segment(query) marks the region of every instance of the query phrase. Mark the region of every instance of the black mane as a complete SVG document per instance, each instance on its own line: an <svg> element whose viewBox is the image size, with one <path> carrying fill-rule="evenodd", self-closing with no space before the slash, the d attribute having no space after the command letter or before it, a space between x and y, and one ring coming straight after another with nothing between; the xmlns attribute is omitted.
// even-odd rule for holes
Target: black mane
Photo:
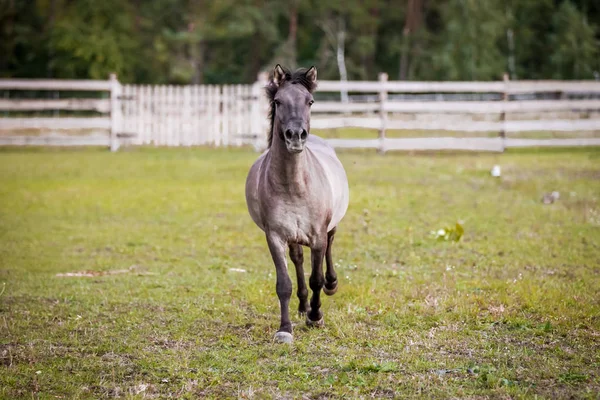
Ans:
<svg viewBox="0 0 600 400"><path fill-rule="evenodd" d="M268 135L268 147L271 147L273 138L273 129L275 114L275 105L273 100L281 85L288 82L295 84L300 84L306 88L311 94L316 88L316 82L309 79L306 76L308 69L304 68L301 68L292 73L288 69L281 67L284 71L285 77L279 86L271 79L265 89L270 105L269 113L268 117L270 121Z"/></svg>

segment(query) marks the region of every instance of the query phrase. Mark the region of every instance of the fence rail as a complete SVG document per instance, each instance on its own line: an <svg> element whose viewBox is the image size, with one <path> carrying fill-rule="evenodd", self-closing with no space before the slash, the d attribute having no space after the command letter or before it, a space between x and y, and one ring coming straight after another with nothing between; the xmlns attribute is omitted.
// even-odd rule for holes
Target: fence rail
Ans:
<svg viewBox="0 0 600 400"><path fill-rule="evenodd" d="M461 150L502 151L506 148L536 146L600 146L600 138L524 139L515 137L516 133L543 131L568 132L600 132L600 81L520 81L474 82L392 82L382 73L378 81L320 81L317 94L349 92L361 94L362 102L318 101L313 105L311 125L312 129L332 129L354 127L373 130L373 139L328 139L337 148L373 148L381 151L398 150ZM159 85L121 85L114 75L107 81L24 79L0 79L0 91L4 91L5 97L0 99L0 111L6 116L0 119L0 144L87 145L108 145L114 151L122 144L180 146L202 145L221 146L237 146L251 142L258 149L265 147L268 105L263 92L267 77L263 74L254 85L197 85L181 86ZM387 138L388 130L421 131L441 131L497 133L499 137L451 137ZM13 92L44 92L52 93L71 92L86 98L57 98L15 98ZM448 94L483 97L484 101L442 101ZM425 95L428 99L398 99L402 96ZM39 130L40 134L24 135L25 130Z"/></svg>
<svg viewBox="0 0 600 400"><path fill-rule="evenodd" d="M567 111L600 109L600 99L592 99L590 100L548 100L514 101L506 102L500 101L388 101L384 103L383 108L385 112L408 113L452 113L475 114L499 114L504 112L511 113L536 112ZM375 102L367 103L316 102L312 109L313 113L348 113L375 112L382 108L380 104Z"/></svg>
<svg viewBox="0 0 600 400"><path fill-rule="evenodd" d="M382 78L382 74L379 81L319 81L318 90L328 92L339 92L343 91L354 92L379 92L383 90L389 93L505 93L513 94L539 92L573 92L600 93L600 81L562 81L552 80L530 81L470 82L425 82L391 81Z"/></svg>
<svg viewBox="0 0 600 400"><path fill-rule="evenodd" d="M10 100L0 99L0 110L13 111L29 111L52 110L60 110L81 111L90 110L102 113L106 113L110 112L110 99L49 99L37 100L15 99Z"/></svg>
<svg viewBox="0 0 600 400"><path fill-rule="evenodd" d="M507 134L525 132L552 131L557 132L590 131L600 130L600 119L561 120L501 121L470 121L441 119L443 120L388 120L386 126L387 130L415 130L438 131L473 132L503 132ZM381 125L381 120L378 116L374 118L352 117L319 117L311 119L311 128L320 129L353 128L378 129Z"/></svg>
<svg viewBox="0 0 600 400"><path fill-rule="evenodd" d="M58 146L67 145L77 146L84 145L109 145L112 150L117 150L119 146L118 135L121 126L122 114L120 100L121 85L115 75L111 75L109 80L58 80L36 79L0 79L0 90L9 91L28 91L105 92L104 96L111 96L107 98L81 98L59 99L17 99L5 98L0 100L0 110L13 112L62 110L71 111L83 111L109 115L104 117L92 116L58 118L48 117L8 117L0 118L0 141L0 145L54 145ZM31 130L40 131L41 135L26 136L13 133L24 130ZM75 135L61 131L86 131L86 133ZM1 133L9 130L9 135Z"/></svg>

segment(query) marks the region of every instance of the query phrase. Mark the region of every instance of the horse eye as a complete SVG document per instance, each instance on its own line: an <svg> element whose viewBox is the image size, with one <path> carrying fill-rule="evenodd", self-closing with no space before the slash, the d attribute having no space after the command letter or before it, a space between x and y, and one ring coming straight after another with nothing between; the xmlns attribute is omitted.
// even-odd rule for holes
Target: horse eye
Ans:
<svg viewBox="0 0 600 400"><path fill-rule="evenodd" d="M275 100L273 101L276 106L280 106L281 104L282 103L278 100Z"/></svg>
<svg viewBox="0 0 600 400"><path fill-rule="evenodd" d="M310 100L309 102L309 106L312 106L314 104L314 100Z"/></svg>

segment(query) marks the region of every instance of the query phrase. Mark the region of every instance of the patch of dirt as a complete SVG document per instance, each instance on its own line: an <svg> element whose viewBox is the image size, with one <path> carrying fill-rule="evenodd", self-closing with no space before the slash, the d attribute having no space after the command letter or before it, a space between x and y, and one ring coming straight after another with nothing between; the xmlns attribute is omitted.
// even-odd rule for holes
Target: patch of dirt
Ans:
<svg viewBox="0 0 600 400"><path fill-rule="evenodd" d="M396 393L394 390L387 388L378 388L368 394L373 398L396 398Z"/></svg>
<svg viewBox="0 0 600 400"><path fill-rule="evenodd" d="M140 269L142 268L136 265L131 265L128 269L124 269L103 271L99 271L87 270L75 272L59 273L55 275L58 277L96 277L108 275L114 275L131 273L135 273L138 275L155 275L155 273L147 272Z"/></svg>
<svg viewBox="0 0 600 400"><path fill-rule="evenodd" d="M586 169L564 168L550 169L546 168L542 169L522 169L516 166L506 166L504 169L504 180L511 181L530 181L537 178L556 178L565 179L570 181L579 179L590 180L600 180L600 170L594 169Z"/></svg>
<svg viewBox="0 0 600 400"><path fill-rule="evenodd" d="M11 367L13 363L15 355L16 349L16 344L12 343L6 344L0 344L0 366Z"/></svg>
<svg viewBox="0 0 600 400"><path fill-rule="evenodd" d="M196 351L205 350L209 349L197 345L195 342L187 340L174 340L167 337L151 337L147 339L151 344L143 349L149 353L154 353L160 350L166 349L173 350L186 350L193 349Z"/></svg>

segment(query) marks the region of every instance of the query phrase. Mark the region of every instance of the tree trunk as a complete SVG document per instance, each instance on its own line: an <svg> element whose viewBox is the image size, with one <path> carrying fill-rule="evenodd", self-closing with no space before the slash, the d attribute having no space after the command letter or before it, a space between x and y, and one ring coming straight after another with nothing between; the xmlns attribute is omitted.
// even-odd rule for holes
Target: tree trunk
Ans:
<svg viewBox="0 0 600 400"><path fill-rule="evenodd" d="M245 80L246 82L250 82L252 83L256 81L256 78L261 69L262 64L261 61L261 52L257 50L260 49L262 44L261 40L261 36L256 32L252 37L250 44L252 50L250 56L249 68L246 69Z"/></svg>
<svg viewBox="0 0 600 400"><path fill-rule="evenodd" d="M410 38L410 32L405 25L405 27L403 30L401 50L400 58L399 75L399 80L407 80L407 75L409 58Z"/></svg>
<svg viewBox="0 0 600 400"><path fill-rule="evenodd" d="M419 29L422 23L422 16L423 0L408 0L405 19L405 23L402 35L402 46L400 54L399 71L399 79L404 80L408 79L411 61L410 56L412 48L412 40L411 35Z"/></svg>
<svg viewBox="0 0 600 400"><path fill-rule="evenodd" d="M204 84L204 76L203 72L204 68L205 43L203 40L202 40L197 43L192 45L194 47L194 51L192 55L192 62L194 66L194 74L192 78L192 84Z"/></svg>
<svg viewBox="0 0 600 400"><path fill-rule="evenodd" d="M506 30L508 45L509 53L508 60L508 64L509 74L512 81L517 79L515 63L515 58L514 37L514 33L511 27Z"/></svg>
<svg viewBox="0 0 600 400"><path fill-rule="evenodd" d="M48 20L46 28L47 32L52 32L56 20L57 8L56 0L51 0L50 2ZM55 54L54 49L52 45L52 41L49 41L50 45L48 47L48 54L47 73L47 77L51 78L55 75L52 67Z"/></svg>
<svg viewBox="0 0 600 400"><path fill-rule="evenodd" d="M14 31L14 21L16 17L15 4L14 0L9 0L7 8L4 12L5 17L4 21L2 21L5 25L3 30L5 35L2 36L7 39L1 45L0 50L6 51L6 55L0 56L0 71L4 73L8 71L9 67L9 58L11 58L15 46Z"/></svg>
<svg viewBox="0 0 600 400"><path fill-rule="evenodd" d="M344 18L340 16L338 19L337 42L337 63L340 77L340 81L345 82L347 81L347 73L345 61L345 40L346 30ZM348 103L348 90L341 90L341 101L344 103Z"/></svg>
<svg viewBox="0 0 600 400"><path fill-rule="evenodd" d="M289 26L289 31L287 47L288 46L290 47L287 49L289 56L289 63L290 67L295 68L297 61L296 57L297 55L296 49L297 43L297 31L298 5L298 1L295 0L290 3Z"/></svg>
<svg viewBox="0 0 600 400"><path fill-rule="evenodd" d="M134 31L139 34L141 27L142 17L141 13L142 7L142 0L135 0L134 3L135 10L134 19Z"/></svg>

